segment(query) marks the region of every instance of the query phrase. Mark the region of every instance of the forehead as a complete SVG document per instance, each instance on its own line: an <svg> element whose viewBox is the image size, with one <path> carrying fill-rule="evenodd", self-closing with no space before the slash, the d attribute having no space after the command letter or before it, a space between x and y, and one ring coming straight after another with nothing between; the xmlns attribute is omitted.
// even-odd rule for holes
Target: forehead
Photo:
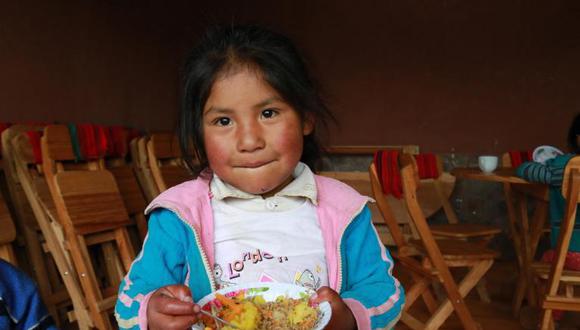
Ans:
<svg viewBox="0 0 580 330"><path fill-rule="evenodd" d="M204 107L204 113L213 108L223 108L234 109L238 107L255 106L267 100L281 100L279 93L265 80L259 71L245 68L247 69L233 71L229 70L226 74L220 74L212 86L208 98Z"/></svg>

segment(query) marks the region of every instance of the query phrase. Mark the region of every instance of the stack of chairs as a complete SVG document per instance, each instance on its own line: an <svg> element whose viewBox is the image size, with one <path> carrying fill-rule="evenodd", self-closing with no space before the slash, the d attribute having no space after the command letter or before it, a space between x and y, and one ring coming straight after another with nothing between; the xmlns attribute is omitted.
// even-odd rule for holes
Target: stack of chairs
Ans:
<svg viewBox="0 0 580 330"><path fill-rule="evenodd" d="M42 153L40 148L41 136L43 131L43 127L13 126L8 135L4 136L11 160L12 176L11 186L15 191L15 197L19 198L14 204L19 214L31 214L32 219L39 228L44 249L50 253L50 258L43 258L47 264L55 264L59 274L58 278L66 290L61 288L57 291L52 289L42 297L53 316L61 326L60 312L64 307L67 312L67 316L70 322L76 321L80 329L91 329L94 325L90 317L77 272L72 263L71 257L67 247L62 226L57 217L57 212L44 175L42 165ZM56 297L63 297L63 306L56 305L54 301ZM29 251L32 246L25 246ZM72 303L72 312L69 307Z"/></svg>
<svg viewBox="0 0 580 330"><path fill-rule="evenodd" d="M5 178L9 200L5 201L0 193L0 257L18 265L12 245L19 237L43 300L59 326L65 326L65 320L77 322L80 329L113 329L112 311L117 298L118 285L130 266L147 233L147 224L143 212L148 202L168 188L193 177L182 159L176 136L172 133L159 133L144 135L122 127L105 127L93 125L62 125L31 124L2 127L2 178Z"/></svg>
<svg viewBox="0 0 580 330"><path fill-rule="evenodd" d="M44 126L40 125L28 124L30 125L13 125L2 132L2 142L3 164L9 195L18 234L22 241L28 262L31 268L32 276L36 281L41 296L57 325L61 325L71 302L56 265L48 254L49 252L45 238L28 201L24 188L17 175L15 150L11 142L18 135L28 131L39 130ZM34 164L34 156L31 148L28 157Z"/></svg>
<svg viewBox="0 0 580 330"><path fill-rule="evenodd" d="M91 149L75 146L73 133L66 125L50 125L45 128L41 141L42 148L42 168L56 209L58 221L64 229L64 238L74 267L79 276L79 280L90 316L95 327L99 329L112 329L112 311L117 298L116 292L123 276L127 273L135 254L127 228L135 222L130 220L123 200L113 174L105 169L104 160L105 151L101 148ZM99 273L100 268L107 271L103 274ZM86 129L79 134L87 134Z"/></svg>

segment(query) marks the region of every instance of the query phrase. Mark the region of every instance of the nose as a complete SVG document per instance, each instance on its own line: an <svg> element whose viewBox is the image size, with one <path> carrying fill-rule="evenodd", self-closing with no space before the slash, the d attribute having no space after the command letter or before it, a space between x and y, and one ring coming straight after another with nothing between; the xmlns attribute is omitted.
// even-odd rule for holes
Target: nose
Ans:
<svg viewBox="0 0 580 330"><path fill-rule="evenodd" d="M263 130L259 123L252 121L238 125L237 143L238 151L243 152L252 152L264 148L265 142L263 135Z"/></svg>

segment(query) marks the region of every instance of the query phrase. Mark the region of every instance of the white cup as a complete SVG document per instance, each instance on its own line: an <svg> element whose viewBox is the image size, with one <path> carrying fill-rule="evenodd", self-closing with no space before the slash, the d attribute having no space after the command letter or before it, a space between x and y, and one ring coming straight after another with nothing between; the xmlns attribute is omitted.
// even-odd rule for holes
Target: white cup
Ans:
<svg viewBox="0 0 580 330"><path fill-rule="evenodd" d="M498 157L496 156L485 155L483 156L479 156L478 159L479 169L480 167L481 171L487 174L491 173L497 168L498 162Z"/></svg>

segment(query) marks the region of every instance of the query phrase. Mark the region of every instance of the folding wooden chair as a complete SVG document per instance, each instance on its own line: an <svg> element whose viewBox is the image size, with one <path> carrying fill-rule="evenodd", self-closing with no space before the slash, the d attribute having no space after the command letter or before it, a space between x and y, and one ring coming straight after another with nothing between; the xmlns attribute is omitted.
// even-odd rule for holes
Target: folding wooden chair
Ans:
<svg viewBox="0 0 580 330"><path fill-rule="evenodd" d="M158 189L152 174L147 154L147 143L149 140L149 136L145 135L132 139L130 142L130 150L132 162L137 179L145 195L147 202L151 202L160 193Z"/></svg>
<svg viewBox="0 0 580 330"><path fill-rule="evenodd" d="M62 226L58 223L55 209L47 183L42 172L42 167L34 153L29 136L26 131L29 128L13 126L16 131L11 132L10 145L10 152L13 169L16 175L13 183L18 185L25 195L27 204L21 203L22 213L26 212L25 207L31 211L40 229L47 248L58 270L61 279L66 289L65 295L61 292L52 294L56 296L64 296L72 302L73 309L72 313L68 315L71 322L76 320L80 329L88 329L94 326L90 317L79 281L78 275L71 263L71 258L66 246ZM46 302L49 307L57 303L54 299L49 298Z"/></svg>
<svg viewBox="0 0 580 330"><path fill-rule="evenodd" d="M192 174L181 157L181 152L177 137L174 133L153 133L147 143L147 156L152 174L158 190L161 192L180 183L193 179Z"/></svg>
<svg viewBox="0 0 580 330"><path fill-rule="evenodd" d="M440 210L443 210L448 223L442 224L430 224L430 229L434 236L438 237L460 239L464 240L475 239L482 241L482 245L486 243L497 234L501 233L501 229L495 226L469 223L460 223L458 217L450 203L449 199L455 186L456 178L449 173L444 171L441 158L437 155L434 155L436 165L437 177L420 179L417 191L417 196L419 204L424 215L427 218L433 215ZM385 198L400 225L404 228L404 233L409 234L417 240L418 235L413 226L408 226L411 221L407 208L405 200L397 198L389 194Z"/></svg>
<svg viewBox="0 0 580 330"><path fill-rule="evenodd" d="M397 245L393 255L412 276L413 283L406 291L406 302L402 316L400 320L412 329L438 329L454 310L465 329L476 329L477 325L473 319L465 303L464 298L481 279L491 266L498 253L480 245L466 241L454 239L441 239L435 240L419 204L417 197L417 190L420 183L414 158L410 155L400 154L401 175L404 197L412 224L421 239L412 239L403 235L397 221L390 210L389 204L384 197L374 164L370 168L371 182L377 203ZM432 315L424 322L411 315L411 307L421 296ZM430 290L435 283L439 283L443 287L447 297L438 305ZM449 267L467 268L468 272L458 286L450 273Z"/></svg>
<svg viewBox="0 0 580 330"><path fill-rule="evenodd" d="M562 193L566 200L566 206L564 218L560 225L560 231L555 249L556 257L552 263L543 263L539 262L532 265L534 272L538 279L546 281L546 289L540 303L543 310L541 324L541 329L554 329L554 325L552 315L552 310L563 310L580 312L580 297L574 293L574 288L580 287L580 271L564 270L564 264L575 224L578 205L580 201L580 156L576 156L569 161L565 169L562 189ZM558 293L563 288L564 294Z"/></svg>
<svg viewBox="0 0 580 330"><path fill-rule="evenodd" d="M126 226L131 224L114 177L109 171L103 169L102 159L94 161L80 162L74 152L68 127L61 125L50 125L45 128L42 140L43 169L57 212L59 221L64 229L65 239L75 268L80 275L80 281L92 321L97 329L112 329L111 320L112 310L116 301L118 285L126 272L135 256ZM91 246L100 245L105 252L104 261L109 274L103 278L99 277L95 269Z"/></svg>

